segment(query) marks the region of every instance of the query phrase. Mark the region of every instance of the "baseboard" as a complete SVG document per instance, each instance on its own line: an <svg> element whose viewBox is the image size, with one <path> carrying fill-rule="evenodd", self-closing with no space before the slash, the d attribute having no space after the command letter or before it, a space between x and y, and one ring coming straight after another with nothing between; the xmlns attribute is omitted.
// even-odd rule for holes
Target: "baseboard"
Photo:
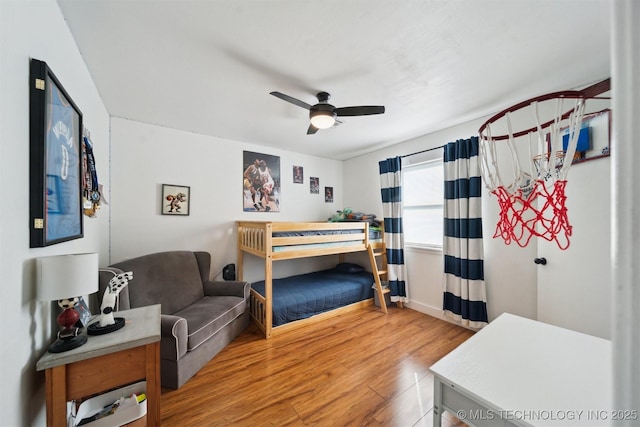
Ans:
<svg viewBox="0 0 640 427"><path fill-rule="evenodd" d="M444 315L444 311L442 309L418 302L413 301L404 304L406 307L414 310L428 315L448 322L465 328L476 332L478 329L471 328L454 321L450 318Z"/></svg>
<svg viewBox="0 0 640 427"><path fill-rule="evenodd" d="M447 320L444 315L442 308L437 308L426 304L414 301L409 301L411 302L405 303L405 306L414 310L443 320Z"/></svg>

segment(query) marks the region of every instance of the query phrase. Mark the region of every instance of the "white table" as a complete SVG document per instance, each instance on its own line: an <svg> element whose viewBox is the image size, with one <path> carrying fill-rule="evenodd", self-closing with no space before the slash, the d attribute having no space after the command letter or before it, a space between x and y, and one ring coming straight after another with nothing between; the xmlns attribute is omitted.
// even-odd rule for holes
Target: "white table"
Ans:
<svg viewBox="0 0 640 427"><path fill-rule="evenodd" d="M442 411L447 410L471 426L582 426L609 425L617 416L638 420L640 416L630 408L612 408L612 361L610 341L505 313L500 316L430 368L434 376L434 426L440 427Z"/></svg>

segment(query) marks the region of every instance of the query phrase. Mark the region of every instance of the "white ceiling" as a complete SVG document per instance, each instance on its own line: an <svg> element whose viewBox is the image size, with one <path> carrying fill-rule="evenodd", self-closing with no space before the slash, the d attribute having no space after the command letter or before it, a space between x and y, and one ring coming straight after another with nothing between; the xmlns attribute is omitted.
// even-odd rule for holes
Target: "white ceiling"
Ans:
<svg viewBox="0 0 640 427"><path fill-rule="evenodd" d="M609 0L436 0L289 0L57 0L111 116L334 159L346 159L490 114L523 100L549 92L582 87L610 76ZM385 105L384 115L342 118L342 125L307 136L308 111L268 95L272 91L279 91L313 105L317 91L328 91L332 96L330 102L337 107L357 105Z"/></svg>

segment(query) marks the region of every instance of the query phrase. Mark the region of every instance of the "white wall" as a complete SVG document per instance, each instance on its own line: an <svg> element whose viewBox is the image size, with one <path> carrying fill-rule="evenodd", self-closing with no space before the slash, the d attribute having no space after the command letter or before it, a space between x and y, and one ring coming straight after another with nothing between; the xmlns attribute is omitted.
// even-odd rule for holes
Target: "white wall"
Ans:
<svg viewBox="0 0 640 427"><path fill-rule="evenodd" d="M111 258L112 263L148 253L175 249L209 251L212 255L212 276L221 271L224 265L236 262L236 220L304 221L325 220L343 206L343 171L342 162L294 153L117 118L111 118L112 141ZM280 156L282 184L280 212L243 212L242 160L244 150ZM191 195L190 216L179 216L160 215L160 198L162 183L189 186ZM335 263L335 257L324 257L320 259L274 263L274 276L279 277L298 272L306 272L322 266ZM244 280L263 279L263 264L247 256ZM293 165L303 166L304 184L293 184ZM310 194L309 181L310 176L320 177L321 194ZM325 203L324 186L334 187L334 203Z"/></svg>
<svg viewBox="0 0 640 427"><path fill-rule="evenodd" d="M31 57L46 61L83 113L85 124L91 131L100 178L108 182L108 169L109 117L57 5L53 0L31 1L1 0L0 8L0 190L6 205L0 211L0 263L2 274L0 285L5 303L0 313L1 348L0 373L2 380L0 403L0 426L45 425L44 384L44 372L36 372L36 361L45 351L55 332L51 318L58 314L49 303L36 302L35 287L35 257L82 252L99 252L101 264L106 259L108 244L108 207L103 208L97 219L84 219L84 238L43 248L29 249L29 214L29 62Z"/></svg>

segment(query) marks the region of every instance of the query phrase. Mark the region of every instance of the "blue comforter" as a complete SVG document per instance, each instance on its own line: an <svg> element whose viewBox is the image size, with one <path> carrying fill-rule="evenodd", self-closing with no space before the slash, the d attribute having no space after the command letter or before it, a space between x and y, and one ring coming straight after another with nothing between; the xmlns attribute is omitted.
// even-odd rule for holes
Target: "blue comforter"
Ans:
<svg viewBox="0 0 640 427"><path fill-rule="evenodd" d="M278 326L293 321L310 317L317 314L373 297L373 291L372 287L374 279L370 272L343 273L333 269L272 280L272 299L273 317L272 326ZM264 296L264 281L252 283L252 288Z"/></svg>

